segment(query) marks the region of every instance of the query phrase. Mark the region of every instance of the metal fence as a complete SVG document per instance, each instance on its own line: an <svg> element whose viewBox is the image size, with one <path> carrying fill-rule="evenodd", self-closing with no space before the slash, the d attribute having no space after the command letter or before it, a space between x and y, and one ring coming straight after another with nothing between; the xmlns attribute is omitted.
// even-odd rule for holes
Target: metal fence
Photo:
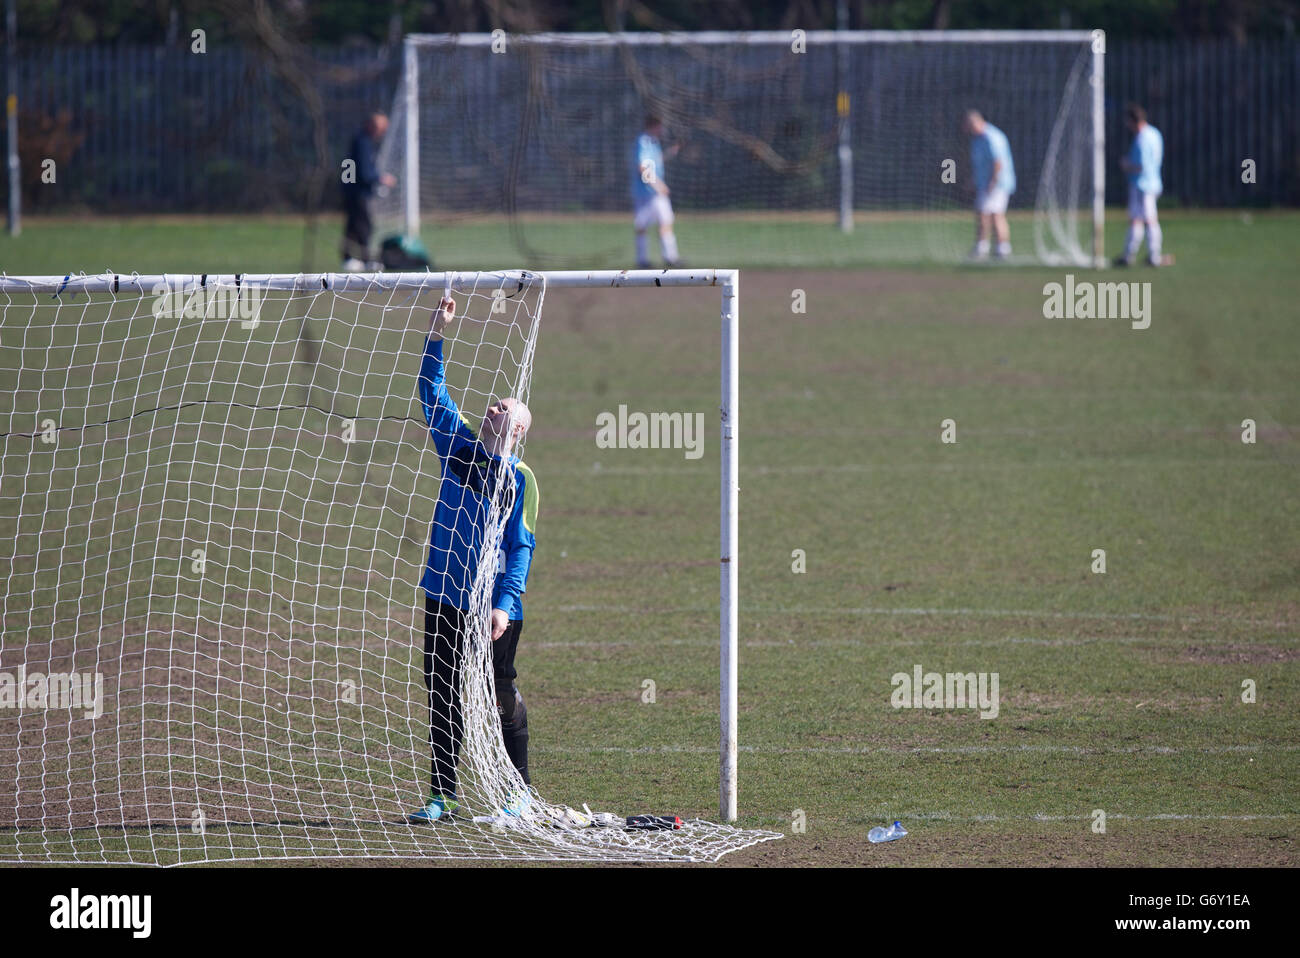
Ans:
<svg viewBox="0 0 1300 958"><path fill-rule="evenodd" d="M366 112L390 105L400 70L400 50L317 50L301 78L240 48L193 54L183 48L115 46L21 50L19 65L20 141L26 209L33 211L247 211L300 209L310 196L308 170L321 170L325 205L337 204L333 173ZM1116 162L1128 139L1121 122L1124 103L1141 102L1166 140L1165 205L1211 206L1300 205L1300 39L1279 37L1247 41L1110 40L1106 57L1108 203L1123 203L1124 187ZM45 158L55 160L56 187L41 182ZM316 123L326 139L326 163L316 162ZM315 90L324 109L314 118L304 89ZM1254 160L1256 183L1242 183L1243 161Z"/></svg>
<svg viewBox="0 0 1300 958"><path fill-rule="evenodd" d="M371 51L319 51L301 79L239 48L192 54L187 49L119 46L25 50L19 57L20 148L25 206L32 211L80 207L100 211L175 211L299 209L308 197L309 179L303 172L317 168L315 126L323 124L329 167L337 170L350 138L368 111L389 106L395 84L394 58ZM54 159L57 189L41 181L43 159ZM316 118L303 88L316 90L322 108ZM337 205L337 188L324 195L327 205Z"/></svg>
<svg viewBox="0 0 1300 958"><path fill-rule="evenodd" d="M1195 206L1300 205L1300 41L1295 38L1255 39L1241 46L1229 40L1179 41L1116 41L1108 44L1106 59L1106 96L1108 175L1108 202L1122 203L1124 187L1115 162L1130 138L1122 126L1125 102L1139 102L1165 137L1164 202ZM1251 186L1242 182L1243 160L1255 160L1257 182Z"/></svg>

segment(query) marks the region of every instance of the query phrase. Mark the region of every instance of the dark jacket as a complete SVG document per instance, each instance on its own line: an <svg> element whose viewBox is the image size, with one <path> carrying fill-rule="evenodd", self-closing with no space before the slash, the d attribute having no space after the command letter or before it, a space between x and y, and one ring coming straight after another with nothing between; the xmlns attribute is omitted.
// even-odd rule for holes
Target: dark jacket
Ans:
<svg viewBox="0 0 1300 958"><path fill-rule="evenodd" d="M356 134L351 142L348 158L352 159L356 166L354 183L343 182L342 187L345 195L355 199L368 198L373 192L381 177L376 162L376 145L374 139L363 129Z"/></svg>

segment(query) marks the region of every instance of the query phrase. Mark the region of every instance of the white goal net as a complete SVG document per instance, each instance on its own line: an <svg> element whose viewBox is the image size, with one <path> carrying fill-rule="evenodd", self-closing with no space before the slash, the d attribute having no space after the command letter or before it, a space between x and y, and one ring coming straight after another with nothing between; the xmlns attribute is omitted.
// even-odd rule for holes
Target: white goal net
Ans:
<svg viewBox="0 0 1300 958"><path fill-rule="evenodd" d="M567 259L609 266L631 266L631 151L649 113L664 120L665 173L687 260L693 247L772 267L880 262L952 262L970 251L975 188L963 116L972 108L1007 134L1018 183L1010 200L1014 260L1090 264L1098 254L1102 211L1102 35L1079 31L797 31L750 33L475 35L410 35L405 40L405 65L379 163L398 183L377 202L382 230L420 235L435 257L497 229L524 261L541 266L567 265Z"/></svg>
<svg viewBox="0 0 1300 958"><path fill-rule="evenodd" d="M0 277L0 575L3 579L3 631L0 635L0 862L178 863L331 857L468 859L708 861L780 834L690 820L675 828L638 829L626 816L646 809L584 808L584 796L527 789L503 742L492 660L491 609L523 448L486 456L478 428L487 407L508 396L527 403L547 280L541 273L509 271L453 274ZM434 597L462 611L453 698L463 715L455 816L424 825L407 820L431 792L431 713L453 705L427 688L423 576L440 497L471 538L464 590ZM459 410L469 453L452 463L426 410L435 391L446 409ZM431 390L428 330L432 310L448 293L458 302L458 319L443 335L437 366L446 388ZM471 492L448 498L445 472L477 469Z"/></svg>

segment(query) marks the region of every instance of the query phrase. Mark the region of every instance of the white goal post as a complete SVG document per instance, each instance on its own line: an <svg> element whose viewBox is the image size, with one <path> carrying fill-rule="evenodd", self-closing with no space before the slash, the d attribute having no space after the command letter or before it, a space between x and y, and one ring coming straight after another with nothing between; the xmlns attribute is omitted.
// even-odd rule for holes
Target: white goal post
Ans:
<svg viewBox="0 0 1300 958"><path fill-rule="evenodd" d="M929 183L930 165L953 149L954 118L965 107L992 109L1011 137L1022 194L1034 191L1036 257L1043 262L1103 266L1105 171L1104 90L1105 34L1100 30L969 30L965 31L795 30L785 31L665 33L411 34L404 39L401 85L394 103L394 132L384 144L380 162L400 179L394 194L380 207L380 219L419 237L424 212L436 208L442 216L496 210L504 198L506 211L609 209L622 181L616 141L647 105L670 112L669 126L686 129L696 156L687 166L669 164L675 199L718 210L802 210L834 207L840 232L853 232L855 210L954 210L953 191ZM947 238L922 245L926 257L948 255ZM525 61L514 74L495 68L522 50ZM460 154L452 162L436 151L431 136ZM871 254L887 258L899 239L892 237ZM757 174L776 172L788 182L776 186ZM473 173L474 150L479 160L497 154Z"/></svg>
<svg viewBox="0 0 1300 958"><path fill-rule="evenodd" d="M392 822L418 777L423 726L407 661L413 622L411 569L425 568L430 500L415 487L427 476L428 426L411 417L410 345L422 341L431 307L447 292L463 295L456 336L447 332L447 382L464 380L459 406L493 396L529 397L534 349L547 288L713 288L718 292L720 325L719 814L725 823L737 818L739 270L732 269L384 273L0 276L0 356L12 387L0 394L0 560L6 628L0 639L0 670L54 673L70 667L108 672L133 715L96 717L0 710L0 763L15 766L0 787L0 831L17 843L17 858L0 833L0 860L149 863L338 856L707 861L780 834L692 820L680 833L613 829L538 798L531 819L412 832ZM461 803L499 811L508 789L520 785L502 747L492 681L466 659L463 779L473 778ZM245 562L206 560L247 577L189 575L193 531L187 522L233 539L251 532ZM341 678L356 674L382 687L357 708L324 700ZM336 443L336 425L373 422L372 446L352 457ZM186 836L191 805L217 810L229 835ZM285 485L250 496L239 472L278 472ZM490 598L500 559L486 548L473 587ZM470 600L465 640L491 650ZM494 484L485 543L503 526ZM215 520L211 496L234 488L231 510ZM82 616L111 603L98 625L87 629ZM332 600L340 611L337 624L320 616ZM370 512L365 489L382 499Z"/></svg>

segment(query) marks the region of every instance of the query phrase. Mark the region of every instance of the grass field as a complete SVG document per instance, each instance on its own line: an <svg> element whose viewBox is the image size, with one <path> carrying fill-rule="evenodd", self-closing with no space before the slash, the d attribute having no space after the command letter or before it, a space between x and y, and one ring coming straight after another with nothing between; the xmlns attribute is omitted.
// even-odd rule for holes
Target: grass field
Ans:
<svg viewBox="0 0 1300 958"><path fill-rule="evenodd" d="M1300 216L1187 213L1168 216L1164 231L1176 268L1104 275L1151 284L1152 326L1134 331L1125 320L1045 320L1043 286L1064 272L1039 268L773 268L797 234L755 249L740 230L716 232L707 248L682 220L683 251L693 264L742 267L740 824L786 832L787 838L724 858L724 864L1295 865L1300 859L1300 400L1297 249ZM528 458L542 488L538 543L517 667L531 717L534 784L556 800L643 812L717 813L717 290L552 290L547 293L535 366ZM189 219L169 222L31 222L20 239L0 238L2 269L18 273L296 270L304 265L300 222ZM709 431L703 458L687 461L680 450L597 450L595 416L625 404L632 410L703 411ZM966 710L892 708L892 674L924 671L998 673L1002 701L994 720ZM9 310L0 329L0 431L39 405L15 390L14 361L39 362ZM515 266L501 231L433 245L440 266ZM0 533L18 543L15 480L41 485L18 441L5 439ZM417 359L400 336L373 345L406 356L377 407L420 417L409 397ZM6 667L28 636L10 593L0 655ZM869 846L867 829L900 818L912 834L893 845ZM332 268L335 223L327 222L309 265ZM0 821L0 859L11 858L16 834ZM150 589L156 609L170 610L162 577ZM792 290L807 291L807 314L791 313ZM657 704L641 704L643 680L657 683ZM940 442L942 420L955 420L957 443ZM1106 550L1106 574L1089 571L1097 548ZM1243 444L1241 422L1256 421L1257 442ZM791 572L794 549L806 550L806 573ZM165 445L142 468L165 468ZM1105 834L1092 830L1096 809L1106 812ZM143 535L166 534L164 514Z"/></svg>
<svg viewBox="0 0 1300 958"><path fill-rule="evenodd" d="M151 269L169 272L246 272L325 271L339 269L338 242L342 223L336 215L324 215L305 230L303 217L147 217L118 220L51 219L31 221L18 241L0 234L0 268L12 274L30 274L53 268L98 273L113 267L104 261L157 263ZM961 258L970 247L970 215L940 211L927 214L859 212L852 234L840 234L831 214L695 214L680 232L682 258L693 264L731 264L749 268L844 268L883 264L922 265ZM632 266L632 242L626 215L556 216L534 215L516 217L430 213L425 216L422 237L437 267L469 270L504 266L538 268L622 268ZM1011 214L1019 255L1033 252L1031 214ZM1085 249L1090 241L1081 232L1079 239ZM376 229L376 243L386 230Z"/></svg>

